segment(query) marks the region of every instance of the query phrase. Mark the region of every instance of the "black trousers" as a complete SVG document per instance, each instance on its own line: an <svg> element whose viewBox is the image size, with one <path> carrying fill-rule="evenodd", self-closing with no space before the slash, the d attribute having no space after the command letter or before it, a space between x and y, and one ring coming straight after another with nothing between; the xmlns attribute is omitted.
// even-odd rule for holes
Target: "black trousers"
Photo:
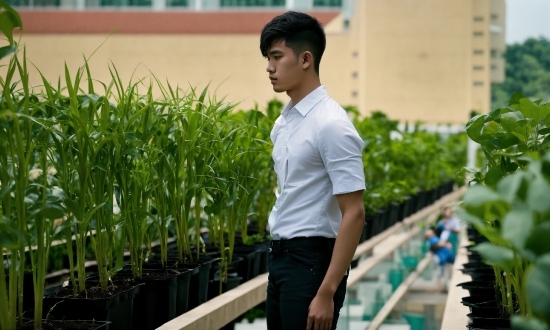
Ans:
<svg viewBox="0 0 550 330"><path fill-rule="evenodd" d="M331 259L335 240L322 237L313 237L303 238L299 237L287 240L273 240L270 244L268 267L269 272L266 303L267 307L267 325L269 330L299 330L306 329L309 305L315 297L328 269ZM343 304L346 292L347 274L342 280L334 295L334 315L332 329L336 329L339 314Z"/></svg>

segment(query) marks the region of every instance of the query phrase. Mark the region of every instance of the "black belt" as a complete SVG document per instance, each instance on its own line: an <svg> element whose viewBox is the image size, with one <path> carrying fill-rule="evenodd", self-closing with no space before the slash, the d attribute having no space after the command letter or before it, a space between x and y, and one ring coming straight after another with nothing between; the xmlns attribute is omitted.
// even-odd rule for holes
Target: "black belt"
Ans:
<svg viewBox="0 0 550 330"><path fill-rule="evenodd" d="M269 251L271 252L274 250L285 250L299 248L334 248L335 238L331 238L315 236L316 237L297 237L289 239L272 240L269 245Z"/></svg>

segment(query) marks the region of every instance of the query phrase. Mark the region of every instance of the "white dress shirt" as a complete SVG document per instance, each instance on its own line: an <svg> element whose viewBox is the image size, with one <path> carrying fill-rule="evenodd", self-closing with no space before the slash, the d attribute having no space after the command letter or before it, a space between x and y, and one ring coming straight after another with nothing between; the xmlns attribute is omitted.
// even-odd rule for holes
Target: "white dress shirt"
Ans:
<svg viewBox="0 0 550 330"><path fill-rule="evenodd" d="M274 239L287 239L295 237L305 237L318 236L335 238L339 230L342 219L342 215L335 195L357 191L366 189L361 155L364 144L343 108L328 95L324 86L320 86L309 94L294 106L290 102L284 109L276 121L270 136L274 144L272 155L278 183L276 194L277 199L269 217L269 227Z"/></svg>

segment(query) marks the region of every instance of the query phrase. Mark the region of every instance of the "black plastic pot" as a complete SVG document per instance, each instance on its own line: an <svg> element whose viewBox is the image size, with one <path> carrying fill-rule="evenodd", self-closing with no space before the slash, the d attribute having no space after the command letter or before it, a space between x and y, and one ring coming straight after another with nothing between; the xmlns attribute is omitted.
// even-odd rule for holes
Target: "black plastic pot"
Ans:
<svg viewBox="0 0 550 330"><path fill-rule="evenodd" d="M260 255L259 274L263 274L267 272L268 271L267 267L268 253L269 245L269 241L265 241L267 242L257 243L253 245L257 247L257 253L261 254Z"/></svg>
<svg viewBox="0 0 550 330"><path fill-rule="evenodd" d="M416 211L418 211L424 208L427 204L427 192L425 191L420 191L419 193L418 191L417 198Z"/></svg>
<svg viewBox="0 0 550 330"><path fill-rule="evenodd" d="M135 297L140 291L141 284L136 282L130 287L124 291L108 297L96 299L87 299L85 297L56 297L55 295L62 287L58 286L47 289L44 293L43 306L43 315L49 315L49 318L56 320L70 319L106 321L110 323L105 325L105 329L116 330L134 329L132 322L133 309ZM95 282L91 278L90 283Z"/></svg>
<svg viewBox="0 0 550 330"><path fill-rule="evenodd" d="M472 321L471 325L475 327L482 328L492 327L501 328L510 328L511 326L509 317L479 317L474 315L471 313L467 315Z"/></svg>
<svg viewBox="0 0 550 330"><path fill-rule="evenodd" d="M464 268L459 270L464 274L473 275L493 275L494 277L494 270L492 269L484 268L480 269L470 268Z"/></svg>
<svg viewBox="0 0 550 330"><path fill-rule="evenodd" d="M375 226L377 226L376 222L377 222L378 218L378 214L376 212L373 214L369 214L365 216L365 223L363 232L364 234L364 240L362 241L367 241L375 235Z"/></svg>
<svg viewBox="0 0 550 330"><path fill-rule="evenodd" d="M23 279L23 311L29 311L34 310L34 291L33 276L32 272L24 272ZM9 288L9 272L5 277L6 288Z"/></svg>
<svg viewBox="0 0 550 330"><path fill-rule="evenodd" d="M222 282L222 294L228 291L237 287L241 282L242 278L237 275L237 273L228 273L228 277L226 282ZM208 291L208 300L212 299L220 295L220 282L219 277L216 277L210 281Z"/></svg>
<svg viewBox="0 0 550 330"><path fill-rule="evenodd" d="M134 300L134 309L132 317L133 329L146 330L154 329L174 318L175 316L178 279L182 274L176 271L168 270L165 272L162 270L150 270L144 269L142 275L142 279L136 279L136 282L143 283L139 293ZM115 278L120 279L127 279L132 277L131 271L124 269L117 274Z"/></svg>
<svg viewBox="0 0 550 330"><path fill-rule="evenodd" d="M399 204L390 204L389 208L390 214L389 218L390 217L387 229L388 228L392 226L396 223L398 222L399 216Z"/></svg>
<svg viewBox="0 0 550 330"><path fill-rule="evenodd" d="M233 257L241 257L243 260L239 263L238 268L238 274L242 279L243 283L259 275L260 262L261 254L257 252L258 248L254 246L235 246L233 253Z"/></svg>
<svg viewBox="0 0 550 330"><path fill-rule="evenodd" d="M377 210L374 218L373 219L373 236L377 235L384 231L385 229L385 224L386 214L388 213L387 209L381 209Z"/></svg>
<svg viewBox="0 0 550 330"><path fill-rule="evenodd" d="M194 308L207 301L208 289L210 277L210 271L213 265L219 263L219 259L215 258L210 258L204 257L198 261L200 265L198 273L192 275L190 280L189 297L188 306L189 310Z"/></svg>
<svg viewBox="0 0 550 330"><path fill-rule="evenodd" d="M496 293L495 284L490 282L476 281L467 282L461 283L457 285L469 291L470 297L485 297L489 299L494 299Z"/></svg>
<svg viewBox="0 0 550 330"><path fill-rule="evenodd" d="M482 297L463 297L462 300L462 304L469 307L471 314L477 317L501 317L502 315L501 310L498 306L497 301L493 298L494 299L489 299Z"/></svg>

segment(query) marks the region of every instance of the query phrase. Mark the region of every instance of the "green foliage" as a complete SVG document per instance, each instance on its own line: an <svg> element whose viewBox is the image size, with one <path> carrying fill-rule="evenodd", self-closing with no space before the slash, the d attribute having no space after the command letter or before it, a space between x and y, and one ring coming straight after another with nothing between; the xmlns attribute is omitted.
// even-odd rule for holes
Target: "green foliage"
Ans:
<svg viewBox="0 0 550 330"><path fill-rule="evenodd" d="M536 39L531 38L527 40L522 44L508 45L504 57L506 65L505 72L505 82L492 85L492 100L493 108L501 108L506 106L509 96L518 91L525 95L528 99L543 99L549 102L550 88L550 41L544 38Z"/></svg>
<svg viewBox="0 0 550 330"><path fill-rule="evenodd" d="M479 143L488 163L480 170L470 170L474 175L474 182L484 182L488 185L494 187L501 178L527 165L527 161L520 156L529 156L537 160L550 149L550 129L548 125L550 121L550 103L533 102L526 98L521 93L517 93L510 99L508 107L496 109L487 114L479 115L471 119L466 126L468 136L474 141Z"/></svg>
<svg viewBox="0 0 550 330"><path fill-rule="evenodd" d="M452 135L444 139L437 134L416 129L412 132L398 130L398 122L390 119L384 114L380 112L374 112L371 117L359 118L352 108L348 112L353 118L353 123L366 144L362 154L367 189L364 195L365 206L367 213L371 213L392 203L399 203L408 196L413 195L422 190L429 190L438 186L442 183L457 179L457 173L466 163L466 138L465 134Z"/></svg>
<svg viewBox="0 0 550 330"><path fill-rule="evenodd" d="M546 329L550 322L550 286L547 277L550 272L550 245L547 240L550 229L550 207L547 200L550 195L550 133L548 126L550 115L550 103L533 102L516 92L512 97L508 107L496 109L488 114L475 116L467 125L467 132L470 138L480 144L488 163L479 171L473 169L475 185L469 189L464 197L464 211L459 213L459 217L473 226L490 241L481 244L475 248L487 263L494 267L502 306L509 315L519 315L512 318L513 329ZM502 270L507 276L500 276Z"/></svg>

